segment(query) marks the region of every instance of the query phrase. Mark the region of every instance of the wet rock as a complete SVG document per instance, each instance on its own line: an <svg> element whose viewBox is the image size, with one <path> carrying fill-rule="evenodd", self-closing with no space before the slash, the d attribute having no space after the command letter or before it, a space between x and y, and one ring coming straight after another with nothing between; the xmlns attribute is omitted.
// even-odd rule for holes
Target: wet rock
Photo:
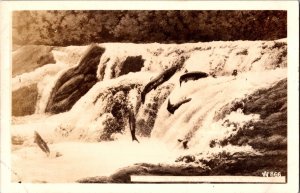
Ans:
<svg viewBox="0 0 300 193"><path fill-rule="evenodd" d="M133 183L130 176L133 175L149 175L172 176L190 176L199 175L199 176L208 174L208 171L202 168L202 167L186 165L177 166L165 164L164 165L160 164L155 164L139 163L141 164L137 164L123 168L115 172L115 173L108 177L99 176L95 177L91 177L78 180L77 181L77 182L82 183Z"/></svg>
<svg viewBox="0 0 300 193"><path fill-rule="evenodd" d="M256 151L261 153L261 156L257 156L252 158L248 157L244 163L237 162L236 165L227 165L225 170L225 162L220 162L215 174L227 174L234 170L241 171L245 170L256 175L261 175L260 169L265 170L275 168L279 170L283 173L287 172L287 166L285 161L287 160L287 104L287 79L284 79L268 89L262 89L255 92L255 93L243 100L244 106L242 111L246 114L260 114L260 121L251 121L243 126L244 127L237 128L237 132L222 140L216 142L222 146L231 145L240 146L249 145ZM223 113L230 113L228 107L224 109ZM237 106L233 104L232 107ZM279 154L278 152L284 152ZM237 110L233 108L232 110Z"/></svg>
<svg viewBox="0 0 300 193"><path fill-rule="evenodd" d="M129 101L131 92L138 92L141 90L142 84L138 83L133 83L129 84L123 84L116 86L108 88L99 93L93 102L94 104L100 101L105 107L98 117L105 116L105 119L102 124L102 130L99 136L98 141L107 141L114 140L114 134L121 133L125 131L125 129L129 127L128 120L129 112L134 110Z"/></svg>
<svg viewBox="0 0 300 193"><path fill-rule="evenodd" d="M97 45L92 45L87 51L80 62L78 66L70 69L65 73L61 77L57 82L52 91L47 104L45 112L55 113L59 113L64 112L70 110L75 103L85 94L88 92L88 91L98 80L96 76L96 73L100 59L105 50Z"/></svg>
<svg viewBox="0 0 300 193"><path fill-rule="evenodd" d="M112 179L108 177L104 176L97 176L93 177L88 177L81 179L80 179L75 182L80 183L112 183Z"/></svg>
<svg viewBox="0 0 300 193"><path fill-rule="evenodd" d="M32 85L25 87L23 87L17 90L12 92L12 115L15 116L22 116L34 114L38 96L37 84L32 84Z"/></svg>
<svg viewBox="0 0 300 193"><path fill-rule="evenodd" d="M195 156L191 155L187 155L180 157L175 160L175 162L182 162L186 163L195 162L196 160Z"/></svg>
<svg viewBox="0 0 300 193"><path fill-rule="evenodd" d="M36 69L37 68L42 66L46 64L56 63L56 62L53 55L51 51L52 51L53 47L51 46L27 45L19 48L13 51L12 56L12 73L13 77L17 75L19 75L26 72L30 72Z"/></svg>
<svg viewBox="0 0 300 193"><path fill-rule="evenodd" d="M22 137L18 136L12 136L11 139L11 144L14 145L22 145L24 143L24 139Z"/></svg>
<svg viewBox="0 0 300 193"><path fill-rule="evenodd" d="M78 75L72 78L66 82L58 89L57 94L59 96L63 95L68 94L74 90L84 79L85 78L83 74L79 74L81 75Z"/></svg>
<svg viewBox="0 0 300 193"><path fill-rule="evenodd" d="M121 65L117 68L115 70L115 77L118 77L129 73L130 72L137 72L141 70L144 65L144 60L141 55L139 56L128 56L125 61L121 63Z"/></svg>

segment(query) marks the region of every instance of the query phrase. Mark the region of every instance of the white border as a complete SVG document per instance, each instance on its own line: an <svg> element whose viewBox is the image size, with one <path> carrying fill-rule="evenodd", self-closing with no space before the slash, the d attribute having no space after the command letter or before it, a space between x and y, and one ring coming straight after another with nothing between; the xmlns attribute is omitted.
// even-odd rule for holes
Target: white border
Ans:
<svg viewBox="0 0 300 193"><path fill-rule="evenodd" d="M170 192L175 193L184 192L188 193L193 192L220 192L224 193L229 192L233 193L250 192L275 192L282 193L286 192L291 193L298 192L299 172L299 77L299 13L297 1L193 1L87 1L83 2L77 1L67 1L63 2L55 1L45 1L41 2L35 1L2 1L0 5L1 39L1 106L1 161L7 165L5 167L1 162L1 193L24 192L36 193L74 192L78 193L99 192L111 193L116 192L141 193L158 192L165 193ZM99 184L23 184L10 183L10 178L11 174L7 170L10 166L10 134L11 90L10 80L11 70L10 64L11 58L11 12L15 10L65 10L69 9L112 10L145 10L149 9L158 10L166 10L170 9L185 10L256 10L288 10L288 177L288 184L183 184Z"/></svg>
<svg viewBox="0 0 300 193"><path fill-rule="evenodd" d="M202 183L252 183L285 183L286 181L286 176L269 177L255 176L163 176L145 175L147 176L139 175L132 175L130 176L131 182L148 183Z"/></svg>

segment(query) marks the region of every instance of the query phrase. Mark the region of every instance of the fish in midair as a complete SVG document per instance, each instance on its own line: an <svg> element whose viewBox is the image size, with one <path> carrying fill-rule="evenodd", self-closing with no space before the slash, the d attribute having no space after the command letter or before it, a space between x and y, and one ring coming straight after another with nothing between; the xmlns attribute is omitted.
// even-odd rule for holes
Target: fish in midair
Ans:
<svg viewBox="0 0 300 193"><path fill-rule="evenodd" d="M198 71L194 71L192 72L188 72L180 76L179 83L180 81L180 87L182 82L186 82L190 80L197 80L201 78L205 78L209 76L210 75L204 72Z"/></svg>
<svg viewBox="0 0 300 193"><path fill-rule="evenodd" d="M129 121L129 126L132 138L132 141L136 141L139 142L139 141L136 137L135 133L136 125L136 119L134 113L130 110L129 109L129 113L128 117Z"/></svg>
<svg viewBox="0 0 300 193"><path fill-rule="evenodd" d="M188 149L188 144L187 146L188 140L186 140L178 139L178 142L182 143L184 149Z"/></svg>
<svg viewBox="0 0 300 193"><path fill-rule="evenodd" d="M162 84L170 79L182 66L183 65L186 58L182 56L176 65L173 66L159 74L159 75L146 84L141 93L141 102L144 104L147 93L148 93L153 89L155 89Z"/></svg>
<svg viewBox="0 0 300 193"><path fill-rule="evenodd" d="M37 131L34 131L34 143L36 143L40 148L40 149L48 155L50 154L50 151L48 146L47 145L47 144L42 138Z"/></svg>
<svg viewBox="0 0 300 193"><path fill-rule="evenodd" d="M191 98L187 98L189 99L185 99L181 101L179 101L179 102L175 104L171 104L170 99L168 99L167 109L171 114L175 114L174 113L179 107L185 103L189 102L190 100L191 102Z"/></svg>

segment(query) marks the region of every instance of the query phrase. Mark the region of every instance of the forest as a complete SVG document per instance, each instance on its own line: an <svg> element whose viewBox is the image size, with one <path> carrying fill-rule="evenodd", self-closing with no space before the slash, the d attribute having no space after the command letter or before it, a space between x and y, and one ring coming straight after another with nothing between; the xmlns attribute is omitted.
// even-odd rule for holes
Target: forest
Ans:
<svg viewBox="0 0 300 193"><path fill-rule="evenodd" d="M247 40L273 40L287 37L287 11L282 11L272 10L252 11L248 10L244 11L216 11L209 10L205 11L185 10L165 10L161 11L153 10L70 10L55 10L45 11L14 11L12 23L12 36L14 45L26 45L30 44L41 45L61 46L76 45L86 45L92 42L100 43L107 42L122 42L145 43L157 42L162 43L173 43L196 42Z"/></svg>

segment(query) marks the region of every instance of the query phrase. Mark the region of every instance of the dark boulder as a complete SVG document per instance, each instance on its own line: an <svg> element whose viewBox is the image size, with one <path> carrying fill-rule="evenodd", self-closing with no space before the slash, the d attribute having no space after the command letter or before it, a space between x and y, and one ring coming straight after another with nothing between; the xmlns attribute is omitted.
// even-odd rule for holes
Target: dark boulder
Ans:
<svg viewBox="0 0 300 193"><path fill-rule="evenodd" d="M75 67L70 69L62 75L60 79L58 80L51 93L46 107L46 112L55 113L59 113L64 112L70 110L75 103L85 94L86 94L91 87L98 81L96 74L100 59L105 50L105 49L96 45L92 45L87 51L84 55L79 63L79 65Z"/></svg>
<svg viewBox="0 0 300 193"><path fill-rule="evenodd" d="M34 114L35 111L38 98L38 91L37 84L34 84L24 87L12 92L12 115L15 116L24 116Z"/></svg>
<svg viewBox="0 0 300 193"><path fill-rule="evenodd" d="M125 61L120 64L120 67L115 69L115 77L119 77L120 76L125 75L131 72L137 72L141 70L144 65L144 60L141 55L139 56L128 56Z"/></svg>

